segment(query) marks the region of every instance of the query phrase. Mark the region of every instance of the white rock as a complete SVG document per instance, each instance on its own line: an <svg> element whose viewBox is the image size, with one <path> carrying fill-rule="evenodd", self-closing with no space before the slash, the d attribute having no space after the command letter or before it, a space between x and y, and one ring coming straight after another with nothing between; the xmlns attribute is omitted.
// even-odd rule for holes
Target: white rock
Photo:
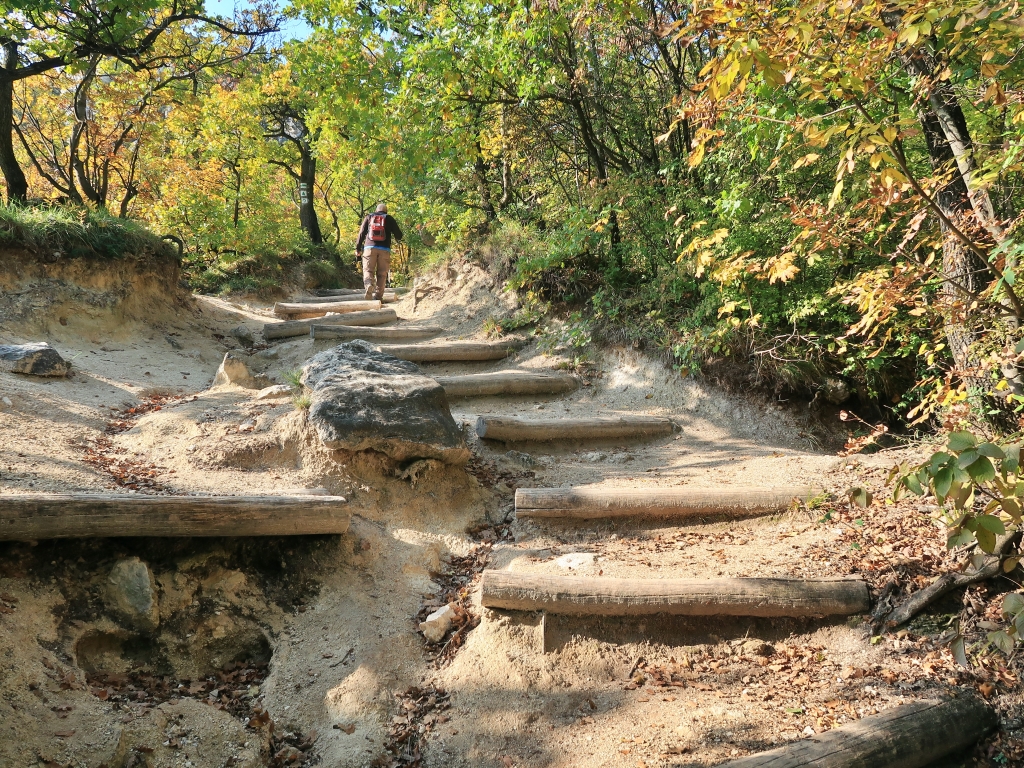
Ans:
<svg viewBox="0 0 1024 768"><path fill-rule="evenodd" d="M596 553L571 553L562 556L556 559L555 564L563 568L572 569L582 568L593 565L597 557Z"/></svg>
<svg viewBox="0 0 1024 768"><path fill-rule="evenodd" d="M455 612L450 605L446 605L430 614L424 621L419 624L419 629L427 640L434 643L440 642L444 637L450 627L455 616Z"/></svg>
<svg viewBox="0 0 1024 768"><path fill-rule="evenodd" d="M258 400L290 396L292 392L292 388L288 385L282 384L267 387L261 390L255 395L255 399Z"/></svg>
<svg viewBox="0 0 1024 768"><path fill-rule="evenodd" d="M5 396L1 398L0 399L5 406L9 407L13 407L13 403L11 399Z"/></svg>

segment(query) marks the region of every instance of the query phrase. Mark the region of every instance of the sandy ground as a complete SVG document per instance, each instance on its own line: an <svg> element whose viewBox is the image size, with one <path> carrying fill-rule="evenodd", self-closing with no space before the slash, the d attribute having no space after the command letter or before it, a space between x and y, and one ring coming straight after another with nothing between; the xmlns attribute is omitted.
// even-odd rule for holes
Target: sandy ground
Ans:
<svg viewBox="0 0 1024 768"><path fill-rule="evenodd" d="M75 364L73 377L52 382L0 372L0 486L3 494L69 491L252 494L323 488L346 497L354 522L345 536L266 540L113 540L0 545L0 688L0 766L114 766L412 765L416 756L394 757L402 718L410 719L426 766L707 766L833 727L913 698L977 686L977 677L954 669L948 652L924 631L871 643L860 621L676 620L576 621L482 610L473 568L461 574L465 604L480 623L462 634L458 651L439 657L416 630L416 615L452 581L448 560L461 557L516 571L641 577L847 574L862 561L851 559L858 515L802 509L771 517L734 521L543 524L512 519L513 488L591 484L641 486L810 484L838 496L858 482L878 486L898 454L844 458L822 451L821 427L800 407L723 394L632 349L602 349L584 387L566 397L473 399L454 402L451 413L470 431L477 415L577 416L597 414L646 414L672 417L680 431L652 442L599 445L488 445L470 437L475 456L469 472L430 467L413 483L395 477L389 465L363 456L341 462L318 446L289 397L256 401L255 390L209 386L224 352L240 346L230 331L242 324L256 334L270 315L268 306L198 296L188 305L154 302L151 316L113 317L99 310L63 325L0 318L0 343L46 339ZM482 338L482 321L514 306L482 269L468 263L431 277L437 288L414 309L411 297L395 304L402 321L441 323L451 338ZM134 555L147 563L158 586L160 625L155 631L127 627L110 612L103 586L114 563ZM328 343L301 338L242 352L251 371L277 384ZM218 696L188 692L223 668L264 655L270 663L264 679L238 691L238 706L217 709ZM532 343L512 359L498 363L423 366L427 374L558 368L566 358L541 354ZM186 682L161 702L142 689L112 696L101 679L135 671ZM429 686L446 693L445 706L420 715L404 693ZM926 533L918 560L943 557L941 532ZM1020 706L1014 686L999 678L1005 706ZM890 532L885 556L901 556ZM260 711L274 719L274 734L259 719Z"/></svg>

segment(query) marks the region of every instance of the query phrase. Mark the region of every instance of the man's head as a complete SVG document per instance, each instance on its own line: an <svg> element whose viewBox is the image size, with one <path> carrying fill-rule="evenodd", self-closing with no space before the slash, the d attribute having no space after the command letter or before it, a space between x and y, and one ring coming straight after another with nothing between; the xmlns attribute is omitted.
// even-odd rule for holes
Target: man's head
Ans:
<svg viewBox="0 0 1024 768"><path fill-rule="evenodd" d="M386 213L387 211L387 207L386 203L379 203L376 208L376 212L381 213L381 212Z"/></svg>

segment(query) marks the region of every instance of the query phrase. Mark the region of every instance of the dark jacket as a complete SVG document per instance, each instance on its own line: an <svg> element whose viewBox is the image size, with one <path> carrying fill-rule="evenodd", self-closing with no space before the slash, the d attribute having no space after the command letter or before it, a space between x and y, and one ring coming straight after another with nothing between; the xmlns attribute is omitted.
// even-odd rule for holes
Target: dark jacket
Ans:
<svg viewBox="0 0 1024 768"><path fill-rule="evenodd" d="M361 252L364 247L378 247L390 249L392 244L392 236L400 242L403 238L403 234L396 220L388 213L386 217L385 226L386 240L382 243L374 242L368 239L370 222L370 217L375 214L369 214L363 219L359 233L356 248L356 252Z"/></svg>

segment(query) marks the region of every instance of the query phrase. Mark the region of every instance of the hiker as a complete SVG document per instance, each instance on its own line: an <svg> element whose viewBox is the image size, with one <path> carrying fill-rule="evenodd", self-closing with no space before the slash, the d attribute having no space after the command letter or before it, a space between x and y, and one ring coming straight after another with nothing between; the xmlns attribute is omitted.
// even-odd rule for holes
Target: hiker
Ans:
<svg viewBox="0 0 1024 768"><path fill-rule="evenodd" d="M361 224L356 247L357 258L362 252L363 278L365 291L364 298L382 300L387 281L391 257L391 247L393 235L400 242L404 237L396 220L388 213L386 204L379 203L375 212L366 216Z"/></svg>

